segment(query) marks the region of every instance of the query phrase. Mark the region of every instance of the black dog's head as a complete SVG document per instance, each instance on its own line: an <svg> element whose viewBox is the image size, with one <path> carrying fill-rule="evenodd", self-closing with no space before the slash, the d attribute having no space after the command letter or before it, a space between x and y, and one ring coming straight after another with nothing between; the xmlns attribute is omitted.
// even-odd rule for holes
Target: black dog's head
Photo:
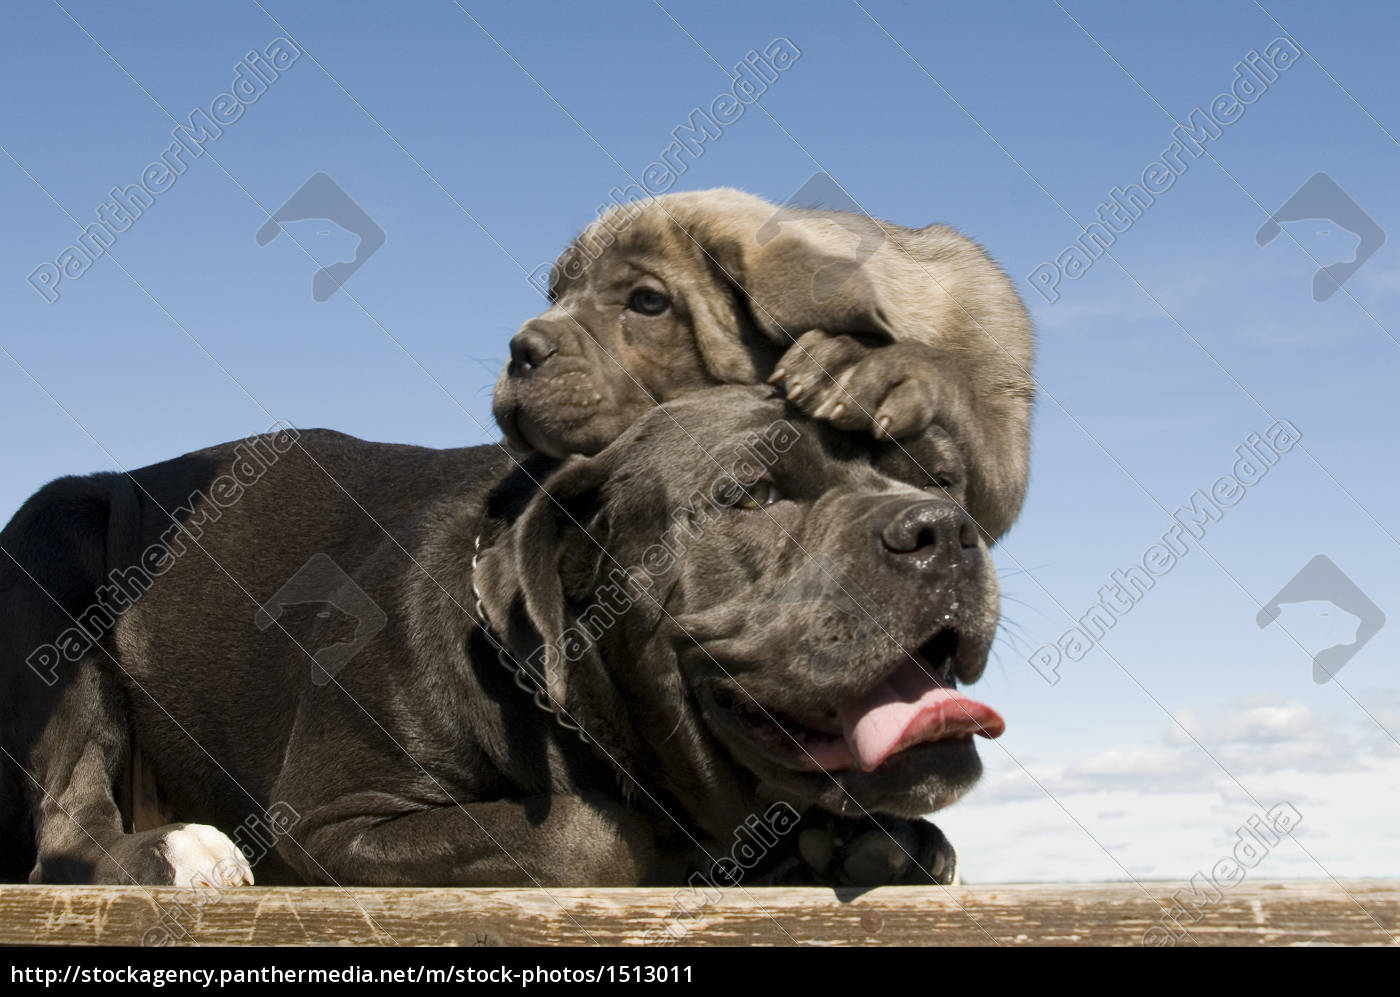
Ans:
<svg viewBox="0 0 1400 997"><path fill-rule="evenodd" d="M544 672L552 696L613 750L694 808L743 806L757 795L852 813L856 804L868 810L912 818L947 805L970 787L981 772L971 735L997 736L1003 725L996 713L956 691L981 676L1000 612L996 576L980 532L962 510L964 471L952 441L936 426L916 440L880 444L801 417L759 388L714 388L651 410L601 455L568 459L480 565L478 580L492 619L506 622L512 651Z"/></svg>

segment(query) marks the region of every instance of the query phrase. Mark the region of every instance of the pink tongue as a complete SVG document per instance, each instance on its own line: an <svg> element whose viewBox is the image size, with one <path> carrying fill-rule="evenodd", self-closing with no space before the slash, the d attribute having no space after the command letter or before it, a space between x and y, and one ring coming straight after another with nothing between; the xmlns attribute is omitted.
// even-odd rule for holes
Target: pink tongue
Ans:
<svg viewBox="0 0 1400 997"><path fill-rule="evenodd" d="M999 737L1005 730L1004 720L990 707L966 697L931 674L933 670L920 662L911 661L861 700L839 710L845 740L861 770L871 772L891 756L913 745L973 734L991 738Z"/></svg>

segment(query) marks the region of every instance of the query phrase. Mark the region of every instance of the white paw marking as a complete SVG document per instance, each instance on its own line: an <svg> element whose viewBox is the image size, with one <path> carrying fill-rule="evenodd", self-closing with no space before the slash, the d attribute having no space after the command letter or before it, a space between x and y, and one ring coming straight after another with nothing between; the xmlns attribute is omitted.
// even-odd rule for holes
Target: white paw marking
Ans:
<svg viewBox="0 0 1400 997"><path fill-rule="evenodd" d="M241 852L228 837L212 826L200 824L189 824L166 834L160 846L161 855L171 867L175 886L184 888L205 887L218 889L253 884L254 880L251 869Z"/></svg>

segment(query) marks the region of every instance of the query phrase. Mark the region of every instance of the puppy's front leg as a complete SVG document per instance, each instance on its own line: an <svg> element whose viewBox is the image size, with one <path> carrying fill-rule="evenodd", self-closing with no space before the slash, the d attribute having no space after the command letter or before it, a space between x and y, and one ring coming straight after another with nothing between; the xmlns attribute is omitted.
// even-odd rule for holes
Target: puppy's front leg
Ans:
<svg viewBox="0 0 1400 997"><path fill-rule="evenodd" d="M362 792L308 812L278 847L281 855L309 882L345 885L540 886L634 886L654 882L665 875L652 832L639 816L613 800L559 795L456 804L449 802L409 810L401 798Z"/></svg>
<svg viewBox="0 0 1400 997"><path fill-rule="evenodd" d="M875 342L866 337L812 330L800 336L781 359L769 380L781 388L790 401L808 414L846 430L868 432L877 439L909 440L936 422L949 432L963 455L967 477L966 507L991 538L999 537L1010 525L1022 504L1026 483L1029 396L1009 385L981 386L963 357L918 341Z"/></svg>

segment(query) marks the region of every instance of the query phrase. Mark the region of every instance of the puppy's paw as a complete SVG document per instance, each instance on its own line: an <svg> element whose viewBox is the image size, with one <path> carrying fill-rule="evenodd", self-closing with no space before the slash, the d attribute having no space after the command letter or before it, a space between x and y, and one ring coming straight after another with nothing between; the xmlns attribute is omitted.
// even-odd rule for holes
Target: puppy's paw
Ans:
<svg viewBox="0 0 1400 997"><path fill-rule="evenodd" d="M968 404L966 384L949 356L926 344L915 342L873 343L869 338L812 330L799 337L781 359L768 381L781 386L790 401L810 415L830 422L843 430L864 430L879 439L903 439L924 431L938 414L956 418Z"/></svg>
<svg viewBox="0 0 1400 997"><path fill-rule="evenodd" d="M957 858L955 850L936 826L928 821L899 819L879 816L868 819L833 821L823 827L811 827L801 832L797 846L801 858L818 880L836 885L867 887L890 885L949 885L957 883Z"/></svg>
<svg viewBox="0 0 1400 997"><path fill-rule="evenodd" d="M228 837L212 826L200 824L183 824L160 830L161 837L156 849L169 867L172 885L185 888L204 887L219 889L254 884L253 873L241 851Z"/></svg>

